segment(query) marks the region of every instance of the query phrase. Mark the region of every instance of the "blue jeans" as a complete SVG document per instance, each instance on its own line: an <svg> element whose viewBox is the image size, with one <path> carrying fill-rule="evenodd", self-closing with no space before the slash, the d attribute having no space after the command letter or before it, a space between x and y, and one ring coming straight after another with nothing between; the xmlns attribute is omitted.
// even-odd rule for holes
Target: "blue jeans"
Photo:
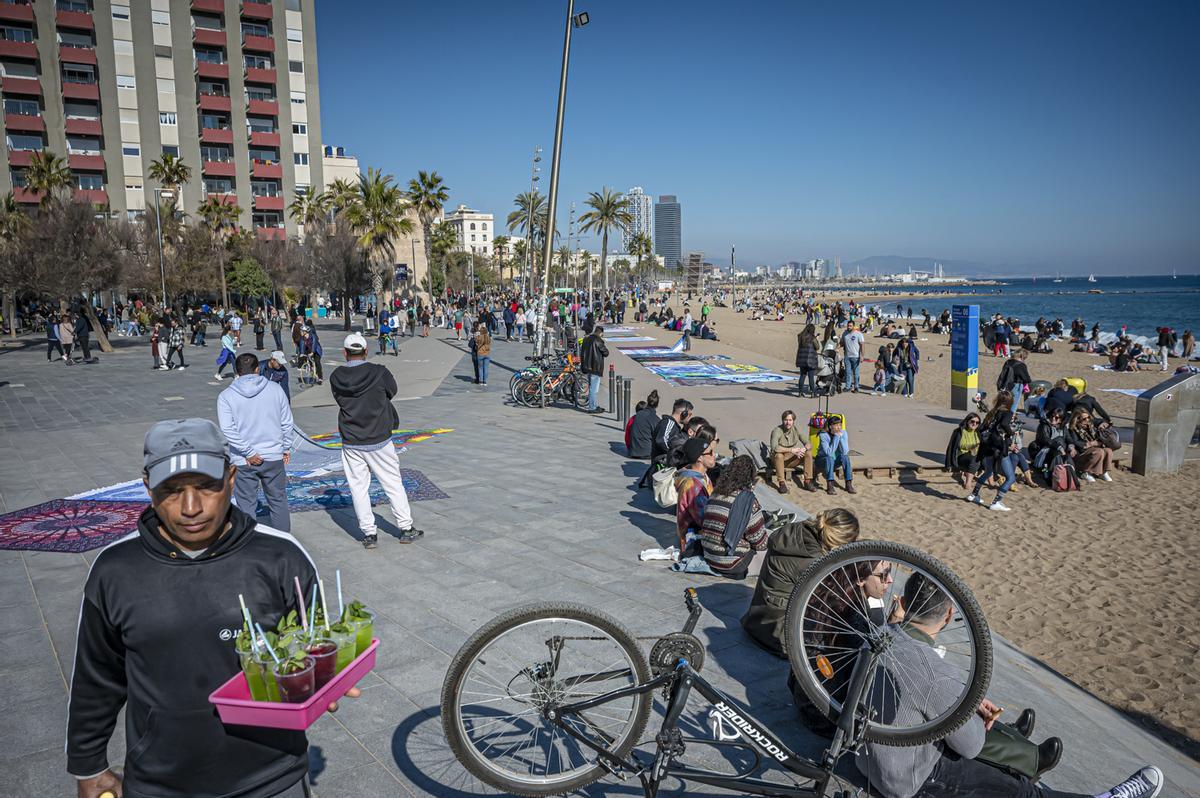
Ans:
<svg viewBox="0 0 1200 798"><path fill-rule="evenodd" d="M486 385L488 376L488 367L490 363L490 356L483 356L479 358L479 374L482 383Z"/></svg>
<svg viewBox="0 0 1200 798"><path fill-rule="evenodd" d="M839 464L842 466L844 482L848 483L852 481L852 469L849 455L843 454L835 458L824 456L817 458L823 462L823 469L827 482L832 482Z"/></svg>
<svg viewBox="0 0 1200 798"><path fill-rule="evenodd" d="M1008 456L999 457L989 456L984 458L984 469L975 484L973 495L979 495L982 486L997 473L1003 474L1005 478L997 493L996 501L1000 501L1011 487L1015 480L1015 475L1013 458Z"/></svg>
<svg viewBox="0 0 1200 798"><path fill-rule="evenodd" d="M908 396L912 396L915 388L915 379L916 371L910 368L907 368L903 370L906 381L902 394Z"/></svg>
<svg viewBox="0 0 1200 798"><path fill-rule="evenodd" d="M844 390L857 390L859 386L859 369L862 358L845 358L846 382L844 386Z"/></svg>
<svg viewBox="0 0 1200 798"><path fill-rule="evenodd" d="M593 411L598 407L598 403L601 379L601 375L593 374L588 374L589 385L588 402L588 410Z"/></svg>

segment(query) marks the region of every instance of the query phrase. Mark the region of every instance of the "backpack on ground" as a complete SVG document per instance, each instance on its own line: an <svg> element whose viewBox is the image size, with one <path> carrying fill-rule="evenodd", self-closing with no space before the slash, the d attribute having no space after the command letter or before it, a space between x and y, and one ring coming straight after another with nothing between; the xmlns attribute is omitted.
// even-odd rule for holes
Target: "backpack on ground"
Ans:
<svg viewBox="0 0 1200 798"><path fill-rule="evenodd" d="M655 501L660 507L667 509L675 506L678 501L678 493L675 485L676 467L666 467L656 472L651 476L652 490Z"/></svg>
<svg viewBox="0 0 1200 798"><path fill-rule="evenodd" d="M1061 457L1055 460L1050 471L1050 485L1055 492L1080 491L1080 482L1073 463L1069 459Z"/></svg>

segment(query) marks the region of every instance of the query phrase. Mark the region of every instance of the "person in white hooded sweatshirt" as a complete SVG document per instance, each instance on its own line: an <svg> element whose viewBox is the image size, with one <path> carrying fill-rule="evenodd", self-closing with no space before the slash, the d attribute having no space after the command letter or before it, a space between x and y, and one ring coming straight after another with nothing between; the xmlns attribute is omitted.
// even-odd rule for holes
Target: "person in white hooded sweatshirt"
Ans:
<svg viewBox="0 0 1200 798"><path fill-rule="evenodd" d="M278 384L258 374L259 360L254 354L246 353L237 357L235 365L236 378L230 386L220 393L218 400L218 418L221 429L229 443L231 461L237 468L234 490L234 504L253 518L256 513L257 499L260 486L266 499L270 515L270 527L286 532L290 532L290 520L286 490L287 477L285 467L289 461L293 434L293 419L288 399Z"/></svg>

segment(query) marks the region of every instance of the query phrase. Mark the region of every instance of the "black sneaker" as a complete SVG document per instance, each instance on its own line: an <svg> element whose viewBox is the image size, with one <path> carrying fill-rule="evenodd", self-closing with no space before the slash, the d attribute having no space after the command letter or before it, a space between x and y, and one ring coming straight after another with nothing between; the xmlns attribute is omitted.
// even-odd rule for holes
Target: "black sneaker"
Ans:
<svg viewBox="0 0 1200 798"><path fill-rule="evenodd" d="M418 529L414 526L407 530L402 530L400 535L398 537L399 542L406 544L412 543L422 538L425 534L423 530Z"/></svg>
<svg viewBox="0 0 1200 798"><path fill-rule="evenodd" d="M378 535L369 535L363 537L362 544L365 549L375 549L377 546Z"/></svg>

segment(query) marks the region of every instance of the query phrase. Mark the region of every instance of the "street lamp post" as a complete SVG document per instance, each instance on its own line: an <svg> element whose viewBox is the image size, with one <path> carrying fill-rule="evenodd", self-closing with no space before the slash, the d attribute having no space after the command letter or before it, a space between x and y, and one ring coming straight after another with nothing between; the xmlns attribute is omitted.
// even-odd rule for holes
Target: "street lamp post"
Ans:
<svg viewBox="0 0 1200 798"><path fill-rule="evenodd" d="M160 268L161 288L164 313L168 306L165 279L165 265L163 241L163 229L161 211L161 197L166 196L173 199L175 195L171 189L155 188L154 193L157 224L157 233Z"/></svg>
<svg viewBox="0 0 1200 798"><path fill-rule="evenodd" d="M534 195L536 190L536 185L540 179L540 168L537 164L541 161L541 146L536 146L531 168L531 186L529 194L529 210L527 226L526 251L526 262L523 277L521 293L531 295L529 288L533 273L533 252L535 213Z"/></svg>
<svg viewBox="0 0 1200 798"><path fill-rule="evenodd" d="M539 304L539 311L537 315L537 333L536 350L540 355L544 346L544 336L549 290L549 267L553 244L558 187L558 178L561 155L561 149L572 27L584 27L590 19L587 13L574 14L574 0L568 0L556 119L556 124L551 166L550 185L548 193L548 216L543 245L543 259L544 269L542 295Z"/></svg>

